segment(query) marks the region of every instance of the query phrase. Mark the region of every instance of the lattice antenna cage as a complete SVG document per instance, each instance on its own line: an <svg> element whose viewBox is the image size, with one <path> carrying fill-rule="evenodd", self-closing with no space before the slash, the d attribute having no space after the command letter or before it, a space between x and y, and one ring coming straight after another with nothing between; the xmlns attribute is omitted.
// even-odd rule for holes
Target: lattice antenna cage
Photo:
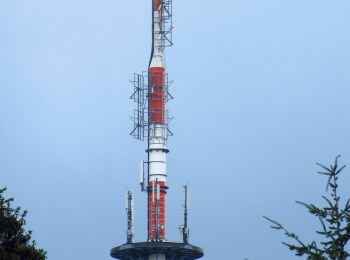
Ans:
<svg viewBox="0 0 350 260"><path fill-rule="evenodd" d="M173 27L172 16L172 0L162 0L161 3L160 16L161 22L161 26L160 31L156 31L155 33L161 35L161 46L154 46L157 47L169 47L173 45L172 36Z"/></svg>
<svg viewBox="0 0 350 260"><path fill-rule="evenodd" d="M133 122L133 129L131 133L129 134L131 135L136 139L144 141L145 137L144 130L146 121L144 117L145 117L145 111L144 111L147 106L147 97L145 94L147 91L147 85L145 82L145 78L140 74L134 73L134 77L130 81L133 86L133 93L130 98L131 99L135 102L136 106L136 107L133 112L133 116L131 118Z"/></svg>
<svg viewBox="0 0 350 260"><path fill-rule="evenodd" d="M168 80L168 75L166 72L164 75L164 82L162 86L158 86L155 84L149 84L149 82L154 82L148 77L155 77L147 72L143 72L140 74L135 73L133 79L130 81L133 87L133 93L130 98L135 102L136 107L133 112L133 116L131 118L133 122L133 129L130 134L136 139L143 141L148 137L149 130L155 131L155 125L159 125L153 122L153 118L157 117L160 113L164 113L159 117L163 118L163 122L161 126L156 126L166 128L165 135L161 137L165 139L173 135L169 128L169 124L173 118L169 116L169 112L166 108L166 103L174 98L169 91L169 87L173 82ZM164 109L160 108L154 108L150 109L155 112L149 112L149 96L156 92L159 88L162 88L161 92L157 92L161 95L152 96L152 100L157 101L162 101L164 104Z"/></svg>

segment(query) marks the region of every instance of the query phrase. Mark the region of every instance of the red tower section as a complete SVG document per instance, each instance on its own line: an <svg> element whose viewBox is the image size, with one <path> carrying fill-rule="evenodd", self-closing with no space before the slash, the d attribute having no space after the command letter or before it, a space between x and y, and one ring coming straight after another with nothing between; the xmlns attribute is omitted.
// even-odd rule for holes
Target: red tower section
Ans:
<svg viewBox="0 0 350 260"><path fill-rule="evenodd" d="M152 181L149 185L151 190L148 194L149 209L148 224L149 225L148 236L149 240L165 240L165 216L166 218L165 211L165 203L166 187L164 182L158 182L156 186ZM160 189L159 194L159 198L157 198L157 185Z"/></svg>
<svg viewBox="0 0 350 260"><path fill-rule="evenodd" d="M159 10L160 4L161 4L161 0L153 0L153 10Z"/></svg>
<svg viewBox="0 0 350 260"><path fill-rule="evenodd" d="M149 108L148 106L149 115L148 117L149 123L160 124L165 124L165 96L166 94L164 90L165 74L165 68L161 67L150 67L149 70L149 77L148 75L149 83L148 97L149 103Z"/></svg>

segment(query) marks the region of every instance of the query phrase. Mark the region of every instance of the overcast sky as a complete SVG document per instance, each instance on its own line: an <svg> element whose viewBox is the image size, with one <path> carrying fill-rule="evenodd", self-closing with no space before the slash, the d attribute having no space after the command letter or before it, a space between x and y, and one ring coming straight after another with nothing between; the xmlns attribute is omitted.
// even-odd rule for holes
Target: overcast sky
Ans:
<svg viewBox="0 0 350 260"><path fill-rule="evenodd" d="M205 252L204 260L233 259L291 260L296 258L280 243L284 234L270 229L262 214L280 221L306 241L314 238L318 223L293 201L298 200L323 204L320 198L325 192L325 178L317 174L317 161L328 165L341 153L340 163L350 164L350 2L346 0L224 0L220 1L196 0L186 1L174 0L174 47L166 50L169 77L175 81L170 91L175 98L168 107L174 118L170 127L175 135L169 141L167 231L168 241L180 241L178 226L181 222L181 185L188 183L191 189L190 242L203 247ZM126 222L124 200L126 189L132 189L135 194L135 231L137 242L146 239L146 196L139 191L138 176L139 161L145 158L146 145L129 137L133 104L129 99L132 91L129 81L134 72L146 71L150 53L151 29L150 1L86 0L0 0L0 186L8 186L7 196L15 196L16 204L29 210L28 224L38 245L46 249L50 260L108 260L110 248L125 243ZM350 197L350 168L341 177L343 195Z"/></svg>

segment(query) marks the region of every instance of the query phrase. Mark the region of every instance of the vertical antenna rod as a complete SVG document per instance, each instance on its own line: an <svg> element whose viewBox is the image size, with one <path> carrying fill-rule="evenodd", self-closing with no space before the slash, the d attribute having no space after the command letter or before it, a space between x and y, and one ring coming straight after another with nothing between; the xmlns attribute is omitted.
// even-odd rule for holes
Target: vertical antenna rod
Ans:
<svg viewBox="0 0 350 260"><path fill-rule="evenodd" d="M127 243L130 244L132 243L133 237L133 196L131 191L128 191L126 197L126 201L127 219Z"/></svg>
<svg viewBox="0 0 350 260"><path fill-rule="evenodd" d="M183 243L188 244L189 233L188 224L188 206L189 202L188 201L188 187L186 184L184 187L183 185L184 191L184 201L183 205L184 209L184 223L182 227L181 225L181 230L180 230L182 235L183 241Z"/></svg>

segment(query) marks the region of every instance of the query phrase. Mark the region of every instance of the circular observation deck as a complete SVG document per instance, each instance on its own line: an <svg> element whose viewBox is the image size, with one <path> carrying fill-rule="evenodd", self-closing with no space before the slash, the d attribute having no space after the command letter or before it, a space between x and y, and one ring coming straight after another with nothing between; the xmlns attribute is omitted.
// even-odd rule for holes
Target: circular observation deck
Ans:
<svg viewBox="0 0 350 260"><path fill-rule="evenodd" d="M148 257L152 254L163 254L166 256L166 260L179 260L177 259L186 260L190 260L202 258L204 254L202 249L198 247L187 244L182 243L162 242L145 242L139 243L126 244L116 247L111 250L111 257L122 260L148 260Z"/></svg>

